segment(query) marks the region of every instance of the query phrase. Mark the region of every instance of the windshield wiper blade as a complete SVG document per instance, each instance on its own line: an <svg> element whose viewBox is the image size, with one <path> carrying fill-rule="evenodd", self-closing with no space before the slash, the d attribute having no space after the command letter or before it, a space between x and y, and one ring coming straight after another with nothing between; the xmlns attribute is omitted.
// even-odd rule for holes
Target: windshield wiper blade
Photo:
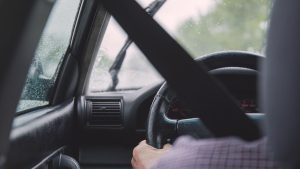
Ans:
<svg viewBox="0 0 300 169"><path fill-rule="evenodd" d="M110 91L114 91L119 81L118 76L119 72L125 58L127 50L132 43L132 40L128 37L125 42L121 49L118 53L113 63L109 69L109 71L111 78L112 82L108 89L106 90ZM150 16L154 16L159 9L163 6L166 1L167 0L156 0L151 3L150 3L148 7L145 8L145 10Z"/></svg>

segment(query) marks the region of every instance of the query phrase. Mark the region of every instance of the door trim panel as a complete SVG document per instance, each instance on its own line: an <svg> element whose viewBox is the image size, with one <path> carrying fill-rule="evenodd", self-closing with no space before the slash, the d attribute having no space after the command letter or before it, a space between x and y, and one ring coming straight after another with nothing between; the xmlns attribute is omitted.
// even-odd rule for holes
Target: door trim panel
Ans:
<svg viewBox="0 0 300 169"><path fill-rule="evenodd" d="M39 116L21 125L14 127L11 133L10 138L10 145L6 163L6 168L10 169L16 169L21 168L23 169L30 168L37 164L56 150L63 146L68 145L72 143L71 141L75 134L71 131L76 131L75 126L76 128L75 121L74 100L72 99L52 108L45 108L48 112L43 113ZM37 113L42 112L45 110L43 109L31 113ZM15 118L22 118L22 114L21 116Z"/></svg>

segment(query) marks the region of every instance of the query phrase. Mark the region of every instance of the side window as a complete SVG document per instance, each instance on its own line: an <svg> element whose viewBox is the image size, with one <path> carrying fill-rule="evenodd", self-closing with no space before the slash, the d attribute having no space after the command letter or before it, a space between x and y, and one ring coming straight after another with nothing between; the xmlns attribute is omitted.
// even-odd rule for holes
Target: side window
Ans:
<svg viewBox="0 0 300 169"><path fill-rule="evenodd" d="M59 68L69 44L71 36L74 23L79 6L81 0L57 0L51 12L43 32L37 48L29 71L27 77L26 83L23 90L22 95L20 100L16 111L19 112L30 109L48 105L50 100L49 101L49 97L53 91L53 87L56 81L57 75Z"/></svg>

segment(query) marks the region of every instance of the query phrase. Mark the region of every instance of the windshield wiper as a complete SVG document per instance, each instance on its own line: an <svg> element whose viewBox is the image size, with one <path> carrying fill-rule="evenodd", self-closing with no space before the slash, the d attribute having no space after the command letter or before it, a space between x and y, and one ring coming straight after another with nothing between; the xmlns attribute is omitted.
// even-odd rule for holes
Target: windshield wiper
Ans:
<svg viewBox="0 0 300 169"><path fill-rule="evenodd" d="M124 59L126 55L126 52L129 47L132 43L132 40L128 37L125 42L121 49L118 53L113 63L109 69L109 71L111 78L112 82L108 89L106 90L110 91L114 91L119 81L118 76L120 69L123 63ZM150 3L148 7L145 8L146 12L151 16L154 16L156 13L163 5L166 1L167 0L156 0L151 3Z"/></svg>

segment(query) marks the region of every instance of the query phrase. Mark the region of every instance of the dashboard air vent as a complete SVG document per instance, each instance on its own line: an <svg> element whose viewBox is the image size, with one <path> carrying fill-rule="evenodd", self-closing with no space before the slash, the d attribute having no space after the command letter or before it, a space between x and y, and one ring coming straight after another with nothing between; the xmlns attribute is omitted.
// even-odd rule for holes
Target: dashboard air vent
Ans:
<svg viewBox="0 0 300 169"><path fill-rule="evenodd" d="M113 126L117 127L122 125L122 100L118 98L118 99L113 98L113 99L96 98L94 99L88 99L86 103L87 103L88 121L87 121L88 126L94 126L94 127L98 126L102 126L113 127Z"/></svg>

